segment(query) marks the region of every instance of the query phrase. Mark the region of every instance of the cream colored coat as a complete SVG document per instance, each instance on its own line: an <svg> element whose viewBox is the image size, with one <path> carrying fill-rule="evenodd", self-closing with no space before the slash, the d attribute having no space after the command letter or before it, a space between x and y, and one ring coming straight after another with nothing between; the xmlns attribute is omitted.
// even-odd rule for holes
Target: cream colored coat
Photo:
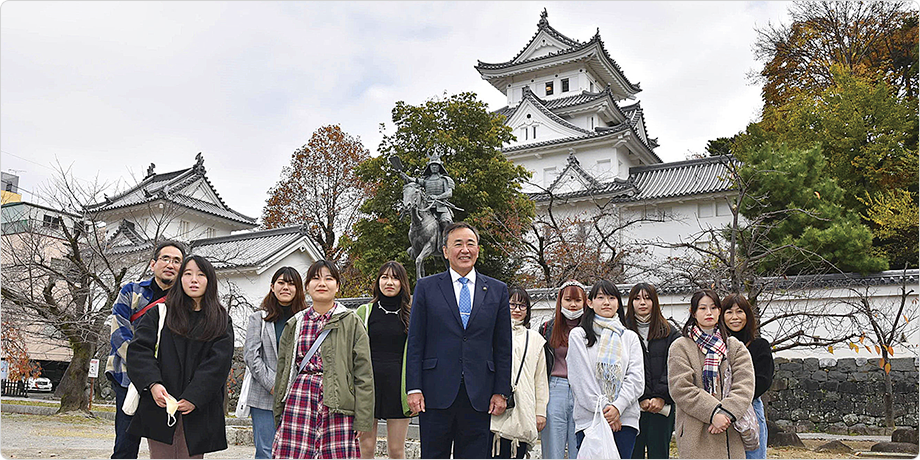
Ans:
<svg viewBox="0 0 920 460"><path fill-rule="evenodd" d="M674 341L669 350L668 361L669 391L675 403L675 432L679 458L745 458L745 450L739 433L732 425L721 434L710 434L708 430L713 415L720 407L737 418L741 417L752 403L755 382L752 360L745 345L733 337L729 337L727 342L728 359L723 359L719 367L718 388L717 394L721 394L722 379L729 364L732 372L732 387L727 396L719 400L702 389L702 370L705 356L693 340L687 337L681 337Z"/></svg>
<svg viewBox="0 0 920 460"><path fill-rule="evenodd" d="M513 445L524 443L534 446L539 437L536 425L536 416L546 417L546 408L549 397L548 381L544 348L545 340L539 333L527 329L522 326L512 327L512 364L511 381L513 386L521 365L521 359L524 353L526 334L530 334L526 357L519 381L514 391L515 407L507 410L501 415L491 417L491 430L496 436L511 440Z"/></svg>

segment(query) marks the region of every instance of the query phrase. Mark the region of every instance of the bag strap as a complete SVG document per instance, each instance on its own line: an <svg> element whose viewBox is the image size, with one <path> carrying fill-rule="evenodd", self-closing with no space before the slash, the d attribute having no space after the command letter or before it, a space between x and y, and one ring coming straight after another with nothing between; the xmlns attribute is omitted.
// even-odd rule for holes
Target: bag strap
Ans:
<svg viewBox="0 0 920 460"><path fill-rule="evenodd" d="M161 302L165 302L167 296L164 296L156 300L149 303L144 307L140 310L131 315L129 319L132 323L142 316L151 308Z"/></svg>
<svg viewBox="0 0 920 460"><path fill-rule="evenodd" d="M301 361L299 365L299 369L298 373L302 372L308 362L315 353L330 331L330 329L326 329L321 332L320 336L316 339L311 347L307 353Z"/></svg>
<svg viewBox="0 0 920 460"><path fill-rule="evenodd" d="M529 337L530 333L525 328L525 345L521 363L514 385L516 387L518 383L523 369L528 347L529 341Z"/></svg>

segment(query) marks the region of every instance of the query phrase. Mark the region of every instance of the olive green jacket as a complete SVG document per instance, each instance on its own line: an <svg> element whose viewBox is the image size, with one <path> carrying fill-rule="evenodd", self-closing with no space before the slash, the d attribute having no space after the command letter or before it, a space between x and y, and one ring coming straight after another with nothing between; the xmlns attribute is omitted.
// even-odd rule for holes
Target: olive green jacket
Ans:
<svg viewBox="0 0 920 460"><path fill-rule="evenodd" d="M404 350L402 359L401 382L401 392L400 394L403 414L408 417L415 415L410 409L407 401L406 382L406 377L405 373L406 369L406 354L408 339L404 346ZM366 329L367 327L371 309L373 307L373 303L368 303L357 308L356 313L358 317L362 320Z"/></svg>
<svg viewBox="0 0 920 460"><path fill-rule="evenodd" d="M375 401L373 377L368 335L362 321L351 311L337 303L333 310L333 315L323 330L331 330L319 350L323 365L323 403L332 412L355 416L353 426L355 431L370 431L373 425ZM274 403L273 412L277 426L280 422L289 393L298 372L299 362L295 362L296 349L302 330L307 309L288 320L280 340L277 368L274 389Z"/></svg>

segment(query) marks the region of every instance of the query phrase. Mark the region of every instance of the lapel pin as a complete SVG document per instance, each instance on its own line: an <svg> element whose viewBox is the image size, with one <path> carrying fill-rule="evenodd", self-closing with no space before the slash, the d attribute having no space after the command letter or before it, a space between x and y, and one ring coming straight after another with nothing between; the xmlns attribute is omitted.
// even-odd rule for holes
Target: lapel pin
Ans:
<svg viewBox="0 0 920 460"><path fill-rule="evenodd" d="M487 291L488 287L487 289L487 286L483 286L483 291Z"/></svg>

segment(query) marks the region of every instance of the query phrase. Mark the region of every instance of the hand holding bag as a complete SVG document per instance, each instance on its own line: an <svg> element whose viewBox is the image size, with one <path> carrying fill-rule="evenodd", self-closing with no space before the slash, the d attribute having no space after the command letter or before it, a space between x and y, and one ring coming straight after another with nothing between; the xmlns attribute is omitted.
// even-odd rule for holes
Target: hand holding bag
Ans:
<svg viewBox="0 0 920 460"><path fill-rule="evenodd" d="M122 407L122 411L129 416L133 416L137 409L140 399L140 395L134 383L130 383L128 387L126 397ZM155 358L157 357L161 334L162 329L165 323L166 313L166 307L165 302L157 304L159 316L157 335L157 339L154 351Z"/></svg>
<svg viewBox="0 0 920 460"><path fill-rule="evenodd" d="M603 415L603 396L599 396L596 405L594 419L591 425L583 431L584 437L582 444L578 451L577 459L613 459L620 460L620 455L613 434L613 432Z"/></svg>

